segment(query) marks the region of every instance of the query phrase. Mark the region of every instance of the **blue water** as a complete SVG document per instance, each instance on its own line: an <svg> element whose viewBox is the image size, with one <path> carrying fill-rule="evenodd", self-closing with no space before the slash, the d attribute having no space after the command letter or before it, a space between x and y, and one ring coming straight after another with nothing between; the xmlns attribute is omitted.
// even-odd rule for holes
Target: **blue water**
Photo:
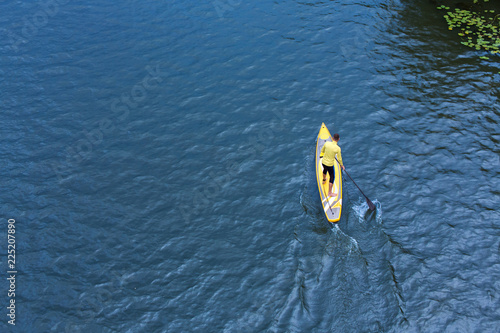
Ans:
<svg viewBox="0 0 500 333"><path fill-rule="evenodd" d="M50 0L0 3L0 39L1 204L0 332L498 332L500 317L499 161L500 121L498 59L480 60L480 53L462 46L431 2L386 0L312 2L215 0L197 2ZM344 175L344 205L341 222L331 227L322 213L314 171L315 139L322 122L339 135L344 162L350 175L378 208L371 213L357 187ZM8 219L16 220L16 297L8 297ZM9 300L16 299L15 327L8 323Z"/></svg>

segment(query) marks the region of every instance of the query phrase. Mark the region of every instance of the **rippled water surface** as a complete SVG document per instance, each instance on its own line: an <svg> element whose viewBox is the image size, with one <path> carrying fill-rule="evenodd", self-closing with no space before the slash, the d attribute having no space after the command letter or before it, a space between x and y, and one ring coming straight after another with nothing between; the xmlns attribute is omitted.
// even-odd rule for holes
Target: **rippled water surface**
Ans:
<svg viewBox="0 0 500 333"><path fill-rule="evenodd" d="M500 324L499 131L499 59L480 60L481 53L463 47L430 1L420 1L218 1L60 1L0 3L0 91L2 208L1 331L24 332L497 332ZM314 174L315 139L322 122L340 135L343 158L349 174L378 207L373 213L349 178L344 177L344 206L341 221L332 227L323 215ZM16 220L16 327L7 323L7 219Z"/></svg>

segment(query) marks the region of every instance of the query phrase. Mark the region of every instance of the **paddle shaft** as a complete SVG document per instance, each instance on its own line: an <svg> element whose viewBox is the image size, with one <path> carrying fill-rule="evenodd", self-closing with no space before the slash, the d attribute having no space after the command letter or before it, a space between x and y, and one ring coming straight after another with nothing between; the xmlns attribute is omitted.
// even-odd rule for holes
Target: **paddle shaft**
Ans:
<svg viewBox="0 0 500 333"><path fill-rule="evenodd" d="M375 208L375 206L370 200L363 192L360 188L356 183L345 169L344 167L344 171L355 185L361 193L365 198L370 209L370 210L374 210ZM335 156L336 161L339 163L340 166L340 163Z"/></svg>

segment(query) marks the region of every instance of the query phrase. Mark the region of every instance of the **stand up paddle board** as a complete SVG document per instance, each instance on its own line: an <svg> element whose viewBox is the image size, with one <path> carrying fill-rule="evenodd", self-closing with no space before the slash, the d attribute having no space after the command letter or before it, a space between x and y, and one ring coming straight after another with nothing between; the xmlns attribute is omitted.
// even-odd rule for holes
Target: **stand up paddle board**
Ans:
<svg viewBox="0 0 500 333"><path fill-rule="evenodd" d="M329 174L326 175L326 181L323 185L323 167L322 162L323 156L320 156L321 150L326 141L333 141L331 134L323 122L317 138L315 162L316 168L316 176L321 200L324 212L329 222L338 222L340 219L342 207L342 178L341 169L338 161L335 161L334 166L335 173L332 191L334 195L327 198L329 187Z"/></svg>

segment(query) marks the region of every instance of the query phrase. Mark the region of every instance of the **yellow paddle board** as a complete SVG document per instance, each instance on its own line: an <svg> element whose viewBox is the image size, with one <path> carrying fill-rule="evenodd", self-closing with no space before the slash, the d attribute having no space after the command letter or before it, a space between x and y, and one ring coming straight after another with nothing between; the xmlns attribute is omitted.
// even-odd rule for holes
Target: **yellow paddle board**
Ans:
<svg viewBox="0 0 500 333"><path fill-rule="evenodd" d="M338 222L340 219L342 207L342 180L341 169L339 163L335 161L334 168L335 172L332 192L334 195L328 197L329 183L329 174L326 175L326 181L323 185L323 173L322 156L320 156L321 150L326 141L333 141L331 134L324 123L322 123L317 139L315 160L316 172L316 176L321 200L324 212L329 222Z"/></svg>

